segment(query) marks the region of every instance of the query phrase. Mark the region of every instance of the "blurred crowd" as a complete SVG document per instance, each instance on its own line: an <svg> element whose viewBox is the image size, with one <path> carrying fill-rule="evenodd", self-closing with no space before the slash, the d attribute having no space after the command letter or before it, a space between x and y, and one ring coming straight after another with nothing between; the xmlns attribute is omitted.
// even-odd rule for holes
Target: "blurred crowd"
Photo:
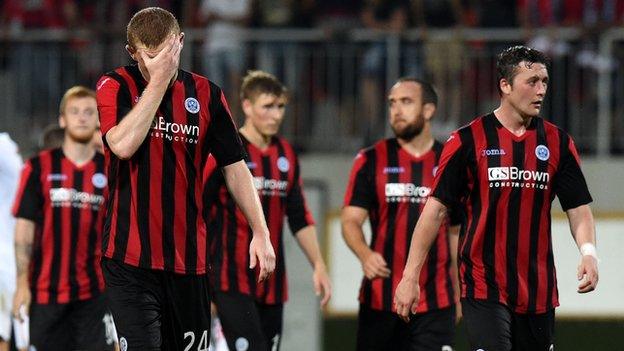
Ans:
<svg viewBox="0 0 624 351"><path fill-rule="evenodd" d="M101 0L97 1L77 0L1 0L3 29L15 32L23 29L84 28L108 33L112 29L122 31L125 24L134 12L148 6L157 6L165 8L175 13L184 27L202 27L213 20L230 23L234 26L271 28L286 27L311 27L324 26L353 27L362 26L381 29L398 30L408 27L432 28L458 26L491 27L507 27L582 26L594 29L622 25L624 17L624 1L620 0L341 0L194 0L129 0L123 1Z"/></svg>
<svg viewBox="0 0 624 351"><path fill-rule="evenodd" d="M229 100L236 100L241 76L249 68L259 68L274 74L294 90L292 108L298 116L292 119L296 126L285 125L286 130L312 131L324 146L326 133L345 129L347 134L372 140L383 134L383 93L388 76L388 49L383 34L396 35L415 28L420 40L401 41L401 56L397 75L417 75L433 82L446 104L439 112L442 121L450 130L482 109L477 104L495 98L496 91L483 93L479 87L482 80L493 80L492 65L464 55L469 52L498 52L502 46L519 42L484 42L463 40L463 29L517 28L521 30L523 43L547 53L566 71L571 67L580 72L580 80L588 82L596 78L582 76L585 70L592 73L611 70L616 66L613 59L599 55L598 38L605 30L624 24L624 0L250 0L97 0L0 0L1 15L0 38L0 67L11 73L6 80L15 86L15 96L0 97L0 104L7 106L15 105L15 112L37 120L48 116L66 87L76 84L92 85L106 69L122 64L126 24L135 11L148 6L161 6L176 14L185 31L195 30L192 39L192 59L185 66L206 75L224 88ZM272 41L263 39L278 32L272 31L249 45L244 36L248 29L289 29L291 34L298 29L320 29L326 40L305 46L294 40ZM349 74L349 34L358 29L369 29L382 35L378 41L360 42ZM589 82L577 87L568 78L566 91L573 91L586 109L596 105L596 96ZM55 29L68 30L70 37L49 44L24 38L49 37ZM350 120L337 127L332 117L348 110L347 114L363 116L364 126L357 120ZM451 40L428 39L436 29L458 30ZM560 36L561 30L570 27L583 33L572 42ZM566 101L554 101L564 107L550 112L558 118L568 118ZM466 97L479 102L467 109ZM342 80L332 86L327 82L335 77ZM565 120L557 120L562 126L570 128ZM580 126L579 131L590 130L592 126ZM324 62L314 61L321 52Z"/></svg>

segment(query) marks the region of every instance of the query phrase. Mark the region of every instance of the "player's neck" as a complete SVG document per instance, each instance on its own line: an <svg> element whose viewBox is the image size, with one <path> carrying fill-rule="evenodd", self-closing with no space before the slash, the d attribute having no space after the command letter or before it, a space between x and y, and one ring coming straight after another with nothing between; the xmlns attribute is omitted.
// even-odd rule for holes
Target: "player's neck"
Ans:
<svg viewBox="0 0 624 351"><path fill-rule="evenodd" d="M64 155L73 163L78 166L82 166L91 160L94 156L96 152L94 148L90 142L86 143L77 142L66 136L63 143L62 147Z"/></svg>
<svg viewBox="0 0 624 351"><path fill-rule="evenodd" d="M410 154L416 157L420 157L425 154L429 152L433 146L434 140L429 130L428 124L426 125L421 133L415 137L410 140L406 140L397 138L399 145Z"/></svg>
<svg viewBox="0 0 624 351"><path fill-rule="evenodd" d="M524 116L512 106L508 103L502 101L500 106L494 111L494 115L503 126L505 128L515 135L520 136L526 132L527 128L531 124L532 117Z"/></svg>
<svg viewBox="0 0 624 351"><path fill-rule="evenodd" d="M265 150L270 146L272 137L265 135L261 134L258 130L248 123L246 123L238 130L250 143L256 147L261 150Z"/></svg>

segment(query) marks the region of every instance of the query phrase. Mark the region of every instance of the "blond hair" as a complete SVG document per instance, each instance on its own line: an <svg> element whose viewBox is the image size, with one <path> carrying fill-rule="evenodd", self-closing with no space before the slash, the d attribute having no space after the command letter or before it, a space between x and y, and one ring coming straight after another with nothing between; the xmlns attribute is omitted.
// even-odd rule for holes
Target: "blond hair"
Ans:
<svg viewBox="0 0 624 351"><path fill-rule="evenodd" d="M67 90L64 94L62 98L60 103L59 110L60 115L64 115L65 109L67 104L70 99L77 98L92 97L90 98L96 99L96 94L93 90L83 86L74 86Z"/></svg>

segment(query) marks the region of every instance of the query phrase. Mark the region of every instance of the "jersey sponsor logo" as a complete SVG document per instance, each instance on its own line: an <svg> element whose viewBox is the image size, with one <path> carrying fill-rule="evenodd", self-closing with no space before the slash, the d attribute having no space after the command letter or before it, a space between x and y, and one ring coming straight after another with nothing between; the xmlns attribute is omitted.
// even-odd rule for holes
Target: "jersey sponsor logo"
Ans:
<svg viewBox="0 0 624 351"><path fill-rule="evenodd" d="M265 196L275 196L286 197L287 193L289 182L285 180L272 179L261 176L257 176L253 178L254 187L258 190L260 195Z"/></svg>
<svg viewBox="0 0 624 351"><path fill-rule="evenodd" d="M96 173L92 176L91 180L93 185L97 188L101 189L107 186L107 177L102 173Z"/></svg>
<svg viewBox="0 0 624 351"><path fill-rule="evenodd" d="M277 161L277 165L278 169L282 172L288 172L290 168L290 164L287 158L283 156L280 156Z"/></svg>
<svg viewBox="0 0 624 351"><path fill-rule="evenodd" d="M151 136L165 139L171 141L180 142L184 142L192 144L197 144L199 140L200 130L198 125L190 125L172 122L167 122L163 116L158 116L153 122Z"/></svg>
<svg viewBox="0 0 624 351"><path fill-rule="evenodd" d="M194 114L198 113L200 110L200 105L196 98L190 97L185 100L184 105L186 110L191 113Z"/></svg>
<svg viewBox="0 0 624 351"><path fill-rule="evenodd" d="M543 161L547 161L549 159L550 153L548 147L547 147L544 145L538 145L535 150L535 154L538 159Z"/></svg>
<svg viewBox="0 0 624 351"><path fill-rule="evenodd" d="M47 181L63 181L67 179L67 175L60 173L52 173L47 175Z"/></svg>
<svg viewBox="0 0 624 351"><path fill-rule="evenodd" d="M530 188L547 189L550 175L546 172L528 170L524 170L517 167L488 167L488 179L490 183L490 187L511 187Z"/></svg>
<svg viewBox="0 0 624 351"><path fill-rule="evenodd" d="M404 167L384 167L383 172L383 174L398 174L406 172Z"/></svg>
<svg viewBox="0 0 624 351"><path fill-rule="evenodd" d="M506 153L504 149L485 149L481 150L481 155L484 156L493 156L506 155Z"/></svg>
<svg viewBox="0 0 624 351"><path fill-rule="evenodd" d="M52 188L49 192L51 207L71 207L83 209L89 209L98 210L100 206L104 204L104 196L81 191L71 188Z"/></svg>
<svg viewBox="0 0 624 351"><path fill-rule="evenodd" d="M386 201L391 203L394 202L401 202L422 203L426 202L427 198L431 192L431 188L424 186L418 186L414 184L410 183L387 183L385 186Z"/></svg>

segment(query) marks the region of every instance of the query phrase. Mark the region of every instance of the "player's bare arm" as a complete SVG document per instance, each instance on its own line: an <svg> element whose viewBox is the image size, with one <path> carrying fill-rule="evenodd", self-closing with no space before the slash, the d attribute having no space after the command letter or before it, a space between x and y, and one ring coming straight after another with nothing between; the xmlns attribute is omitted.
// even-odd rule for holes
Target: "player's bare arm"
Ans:
<svg viewBox="0 0 624 351"><path fill-rule="evenodd" d="M416 309L418 305L420 292L419 283L420 272L425 261L429 250L437 235L440 227L447 215L447 209L445 205L437 199L433 197L429 197L416 225L413 233L408 256L401 280L396 289L394 302L397 314L404 320L408 322L410 313L415 313Z"/></svg>
<svg viewBox="0 0 624 351"><path fill-rule="evenodd" d="M22 317L19 312L21 306L24 306L26 312L28 313L31 301L31 294L29 282L29 270L32 254L32 249L34 240L35 226L35 222L27 219L17 218L15 225L15 244L16 274L16 290L14 295L12 312L15 318L21 321Z"/></svg>
<svg viewBox="0 0 624 351"><path fill-rule="evenodd" d="M390 276L391 272L385 260L382 255L370 249L366 242L362 228L368 216L368 211L363 208L355 206L345 206L341 213L341 221L343 237L347 245L358 258L361 264L363 272L366 278L370 280L378 278L386 278Z"/></svg>
<svg viewBox="0 0 624 351"><path fill-rule="evenodd" d="M259 282L264 280L269 277L275 268L275 254L270 239L269 233L257 191L254 186L251 174L244 161L242 160L223 167L224 178L230 193L241 210L244 214L253 232L253 236L250 246L250 268L253 269L258 264L260 268Z"/></svg>
<svg viewBox="0 0 624 351"><path fill-rule="evenodd" d="M461 303L460 305L459 301L461 294L459 279L458 268L458 247L460 227L460 225L450 226L448 231L449 241L449 248L451 260L451 265L450 269L451 279L453 283L454 297L456 308L456 318L455 322L458 323L462 316Z"/></svg>
<svg viewBox="0 0 624 351"><path fill-rule="evenodd" d="M146 48L137 48L135 54L142 58L149 75L149 81L139 101L119 124L109 130L106 134L106 139L111 150L118 158L125 160L131 158L143 142L151 126L153 118L172 79L177 72L182 44L180 35L172 35L163 49L152 57Z"/></svg>
<svg viewBox="0 0 624 351"><path fill-rule="evenodd" d="M578 268L577 274L577 278L580 282L577 292L581 293L586 293L595 290L599 279L598 268L598 262L595 245L596 241L595 228L594 219L589 205L583 205L566 211L569 221L571 233L582 255Z"/></svg>
<svg viewBox="0 0 624 351"><path fill-rule="evenodd" d="M312 225L309 225L299 230L295 235L299 245L313 268L313 280L314 290L317 296L321 296L320 306L323 307L329 302L332 292L331 284L324 260L323 259L318 243L316 227Z"/></svg>

